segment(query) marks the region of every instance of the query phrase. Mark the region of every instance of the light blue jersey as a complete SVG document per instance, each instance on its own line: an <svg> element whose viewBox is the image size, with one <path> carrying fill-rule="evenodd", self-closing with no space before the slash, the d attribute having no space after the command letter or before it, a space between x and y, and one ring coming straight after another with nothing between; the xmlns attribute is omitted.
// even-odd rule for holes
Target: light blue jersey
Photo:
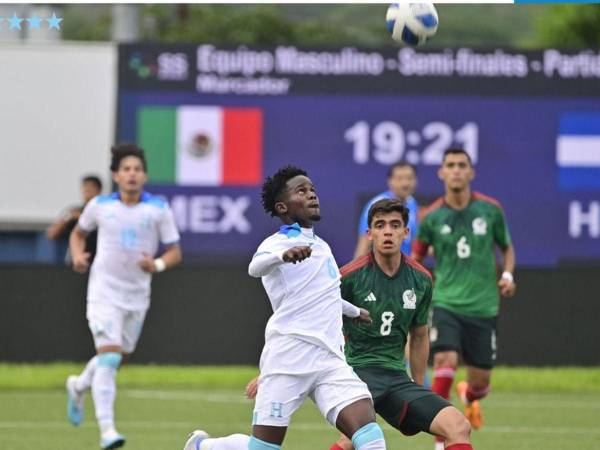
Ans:
<svg viewBox="0 0 600 450"><path fill-rule="evenodd" d="M402 243L401 251L406 254L410 254L413 237L416 236L418 223L417 221L418 209L418 204L413 196L408 196L405 206L409 209L409 220L407 225L410 230L409 237ZM359 236L363 235L367 232L368 226L368 212L371 206L376 202L383 199L396 199L395 195L390 191L388 190L376 196L369 200L363 209L359 221Z"/></svg>

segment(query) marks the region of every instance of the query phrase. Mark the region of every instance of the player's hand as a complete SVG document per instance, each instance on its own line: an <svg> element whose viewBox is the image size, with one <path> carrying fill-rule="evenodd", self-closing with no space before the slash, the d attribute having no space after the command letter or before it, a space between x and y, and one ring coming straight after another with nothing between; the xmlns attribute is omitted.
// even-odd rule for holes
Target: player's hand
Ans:
<svg viewBox="0 0 600 450"><path fill-rule="evenodd" d="M354 323L359 324L370 324L372 323L372 319L369 311L363 308L359 308L360 310L360 315L357 317L353 319Z"/></svg>
<svg viewBox="0 0 600 450"><path fill-rule="evenodd" d="M506 297L513 297L516 291L516 284L512 281L502 278L498 281L498 285L500 292L501 296Z"/></svg>
<svg viewBox="0 0 600 450"><path fill-rule="evenodd" d="M89 260L91 256L90 252L85 252L78 255L73 256L73 268L76 272L81 273L86 273L90 265Z"/></svg>
<svg viewBox="0 0 600 450"><path fill-rule="evenodd" d="M290 262L295 264L304 260L311 256L312 250L310 246L296 246L298 247L293 247L284 252L282 257L284 262Z"/></svg>
<svg viewBox="0 0 600 450"><path fill-rule="evenodd" d="M256 377L250 381L247 385L245 389L245 392L246 398L250 399L254 399L256 397L258 389L258 377Z"/></svg>
<svg viewBox="0 0 600 450"><path fill-rule="evenodd" d="M152 273L156 272L156 268L153 257L147 253L143 252L143 258L139 261L138 262L138 266L144 271L148 273Z"/></svg>

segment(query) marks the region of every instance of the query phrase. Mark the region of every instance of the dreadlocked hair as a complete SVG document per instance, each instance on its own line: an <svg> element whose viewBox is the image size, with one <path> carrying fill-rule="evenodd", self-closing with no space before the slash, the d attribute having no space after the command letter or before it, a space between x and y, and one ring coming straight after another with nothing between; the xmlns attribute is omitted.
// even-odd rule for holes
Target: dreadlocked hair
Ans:
<svg viewBox="0 0 600 450"><path fill-rule="evenodd" d="M275 205L279 200L282 193L286 190L288 180L300 175L307 176L307 172L300 168L289 165L278 170L275 174L270 177L267 177L262 186L261 199L264 210L273 217L277 216Z"/></svg>

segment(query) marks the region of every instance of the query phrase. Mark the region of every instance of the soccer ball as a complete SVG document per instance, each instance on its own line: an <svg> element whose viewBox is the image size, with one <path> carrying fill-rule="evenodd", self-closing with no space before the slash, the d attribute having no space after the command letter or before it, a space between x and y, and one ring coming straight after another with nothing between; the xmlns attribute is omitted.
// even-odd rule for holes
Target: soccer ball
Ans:
<svg viewBox="0 0 600 450"><path fill-rule="evenodd" d="M386 16L386 24L389 32L394 40L409 45L423 45L427 40L435 35L438 25L438 15L433 3L394 3L389 6Z"/></svg>

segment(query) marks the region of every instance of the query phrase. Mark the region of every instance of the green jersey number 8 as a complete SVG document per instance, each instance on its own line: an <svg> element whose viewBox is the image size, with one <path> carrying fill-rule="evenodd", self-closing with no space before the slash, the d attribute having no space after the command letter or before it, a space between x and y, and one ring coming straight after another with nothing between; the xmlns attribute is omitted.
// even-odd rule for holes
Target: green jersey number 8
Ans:
<svg viewBox="0 0 600 450"><path fill-rule="evenodd" d="M469 258L471 254L471 248L467 242L467 240L466 236L463 236L458 240L457 245L457 254L459 258L464 259Z"/></svg>
<svg viewBox="0 0 600 450"><path fill-rule="evenodd" d="M390 335L392 326L392 323L395 317L393 313L394 312L388 311L382 313L381 319L382 323L380 329L380 333L382 336L386 336Z"/></svg>

